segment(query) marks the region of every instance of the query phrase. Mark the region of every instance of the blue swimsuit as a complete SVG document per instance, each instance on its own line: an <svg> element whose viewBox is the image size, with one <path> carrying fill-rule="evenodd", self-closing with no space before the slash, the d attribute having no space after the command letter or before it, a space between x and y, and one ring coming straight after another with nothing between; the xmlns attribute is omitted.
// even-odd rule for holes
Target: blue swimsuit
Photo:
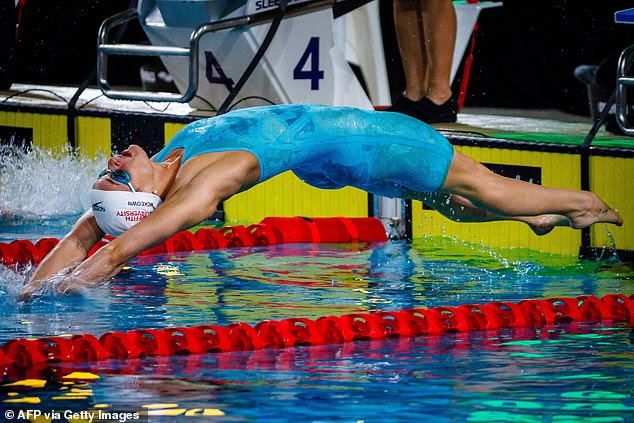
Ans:
<svg viewBox="0 0 634 423"><path fill-rule="evenodd" d="M257 157L261 169L260 183L289 169L305 182L316 187L332 189L351 186L382 196L403 198L408 191L431 192L438 190L444 183L453 155L453 148L445 138L428 125L408 116L396 113L368 111L345 107L334 107L314 105L280 105L247 108L192 123L181 130L153 159L157 162L163 161L172 150L184 148L183 163L190 158L204 153L233 150L249 151Z"/></svg>

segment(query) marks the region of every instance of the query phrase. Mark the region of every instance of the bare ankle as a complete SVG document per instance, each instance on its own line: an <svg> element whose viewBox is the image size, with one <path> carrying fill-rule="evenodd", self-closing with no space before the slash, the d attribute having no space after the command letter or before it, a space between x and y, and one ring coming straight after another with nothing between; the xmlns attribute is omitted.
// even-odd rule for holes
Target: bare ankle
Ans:
<svg viewBox="0 0 634 423"><path fill-rule="evenodd" d="M570 226L570 221L566 216L555 214L545 214L543 215L527 217L525 221L533 231L537 235L541 236L549 233L557 226Z"/></svg>
<svg viewBox="0 0 634 423"><path fill-rule="evenodd" d="M570 222L572 228L579 229L587 228L588 227L595 223L612 223L621 226L623 222L622 219L617 211L611 208L595 194L590 192L584 192L585 196L580 201L576 210L568 215Z"/></svg>

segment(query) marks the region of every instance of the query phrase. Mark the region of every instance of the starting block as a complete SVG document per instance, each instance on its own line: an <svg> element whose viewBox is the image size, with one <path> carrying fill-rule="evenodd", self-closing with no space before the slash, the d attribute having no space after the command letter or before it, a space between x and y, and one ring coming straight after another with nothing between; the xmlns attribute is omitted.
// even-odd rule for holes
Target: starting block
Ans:
<svg viewBox="0 0 634 423"><path fill-rule="evenodd" d="M231 107L225 103L239 92L243 99L251 99L261 104L296 103L318 103L334 105L348 105L366 109L373 107L361 85L334 42L333 35L334 7L338 2L331 0L141 0L136 10L130 10L106 20L100 28L98 58L99 87L108 97L121 99L188 102L195 108L219 111ZM158 56L171 74L180 94L112 90L107 80L107 57L112 54ZM113 28L133 19L138 19L152 45L108 44L108 35Z"/></svg>
<svg viewBox="0 0 634 423"><path fill-rule="evenodd" d="M314 103L351 106L366 109L391 104L377 2L369 0L140 0L137 7L114 16L101 23L98 41L98 86L107 97L117 99L189 103L192 108L222 113L236 106L289 103ZM113 89L108 80L108 58L113 55L152 56L160 58L174 80L179 92L173 93ZM454 1L458 23L457 39L451 76L453 81L481 9L499 6L501 2ZM110 33L114 28L137 18L152 45L119 44L110 41ZM359 65L367 91L363 87L349 63Z"/></svg>

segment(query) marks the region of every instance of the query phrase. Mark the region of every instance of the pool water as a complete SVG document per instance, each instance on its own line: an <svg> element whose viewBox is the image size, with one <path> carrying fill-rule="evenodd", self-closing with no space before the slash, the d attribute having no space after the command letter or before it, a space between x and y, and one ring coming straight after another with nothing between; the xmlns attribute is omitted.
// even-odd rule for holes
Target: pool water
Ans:
<svg viewBox="0 0 634 423"><path fill-rule="evenodd" d="M150 421L383 422L434 421L607 422L631 421L634 414L634 331L623 322L607 321L389 339L314 346L171 357L56 364L29 368L8 367L0 380L0 408L3 413L29 410L78 412L147 413ZM10 268L0 266L0 346L10 339L90 333L97 336L110 331L245 322L254 325L262 320L347 314L351 313L542 298L634 293L634 267L615 257L597 262L524 250L497 250L444 238L424 238L411 243L402 241L368 244L294 244L148 256L135 259L109 284L75 296L45 295L25 304L16 295L32 270L28 267ZM85 183L100 169L99 164L48 157L32 164L23 158L4 161L0 170L0 242L49 236L61 237L87 204ZM33 182L39 206L20 182L25 179ZM66 190L45 189L61 181L66 184Z"/></svg>
<svg viewBox="0 0 634 423"><path fill-rule="evenodd" d="M0 388L0 407L15 409L36 406L45 409L149 411L153 419L211 419L219 421L408 421L427 418L432 421L627 421L634 412L634 334L623 322L608 321L429 336L243 352L230 352L182 357L112 360L95 363L55 365L39 370L39 385L28 372L11 371ZM320 316L410 308L542 298L634 292L634 271L630 264L616 261L593 262L526 251L494 251L442 238L417 241L412 244L402 241L362 245L352 244L321 245L295 244L152 256L137 259L109 285L80 296L46 296L29 303L20 303L14 293L29 272L4 269L0 288L4 291L0 305L0 343L20 337L91 333L98 336L108 331L246 322L252 324L267 319Z"/></svg>

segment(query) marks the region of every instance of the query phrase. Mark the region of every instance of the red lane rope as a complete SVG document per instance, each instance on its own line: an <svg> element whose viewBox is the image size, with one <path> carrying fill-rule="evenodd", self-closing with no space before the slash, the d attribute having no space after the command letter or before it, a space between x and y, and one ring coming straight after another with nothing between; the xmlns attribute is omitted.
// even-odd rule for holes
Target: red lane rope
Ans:
<svg viewBox="0 0 634 423"><path fill-rule="evenodd" d="M0 349L0 368L25 368L49 363L70 362L76 363L100 361L110 359L130 359L157 356L191 355L231 351L258 350L266 348L284 348L302 345L334 344L369 339L384 339L390 337L409 337L481 330L550 325L579 321L622 320L634 327L634 294L628 297L623 294L608 294L601 298L593 296L524 300L518 303L504 302L493 302L483 305L473 304L425 309L410 309L369 313L356 313L339 316L324 316L314 320L306 318L289 318L278 321L266 320L253 325L242 322L230 324L226 326L208 325L159 329L138 329L125 332L108 332L99 337L89 334L82 334L69 337L48 337L37 339L16 339L6 342Z"/></svg>
<svg viewBox="0 0 634 423"><path fill-rule="evenodd" d="M518 303L494 302L482 305L468 304L451 307L421 308L371 313L356 313L339 316L324 316L314 320L306 318L289 318L278 321L266 320L253 325L242 322L230 324L226 326L212 325L158 329L138 329L125 332L109 332L98 337L87 333L66 337L53 336L36 339L14 339L6 342L0 349L0 368L4 367L6 373L12 369L21 369L62 362L70 363L91 362L113 359L129 359L154 356L193 355L227 351L258 350L266 348L284 348L302 345L335 344L367 339L384 339L388 337L408 337L468 331L551 325L576 321L622 320L634 327L634 295L608 294L601 298L593 296L525 300ZM387 240L384 227L377 218L288 218L270 217L255 225L228 227L219 230L204 228L193 233L184 231L142 254L299 242L370 242ZM15 241L9 244L0 244L2 264L36 263L57 244L57 239L47 238L34 244L28 241Z"/></svg>
<svg viewBox="0 0 634 423"><path fill-rule="evenodd" d="M164 242L141 253L142 255L229 248L234 247L261 246L291 243L337 243L360 242L387 242L386 231L381 221L375 218L346 218L342 217L322 218L287 217L267 217L259 223L248 226L228 226L217 230L212 228L202 228L193 233L189 231L179 232ZM6 265L38 264L60 241L55 238L43 238L34 243L28 240L16 240L9 243L0 243L0 263ZM108 242L102 240L95 245L87 255L90 256Z"/></svg>

